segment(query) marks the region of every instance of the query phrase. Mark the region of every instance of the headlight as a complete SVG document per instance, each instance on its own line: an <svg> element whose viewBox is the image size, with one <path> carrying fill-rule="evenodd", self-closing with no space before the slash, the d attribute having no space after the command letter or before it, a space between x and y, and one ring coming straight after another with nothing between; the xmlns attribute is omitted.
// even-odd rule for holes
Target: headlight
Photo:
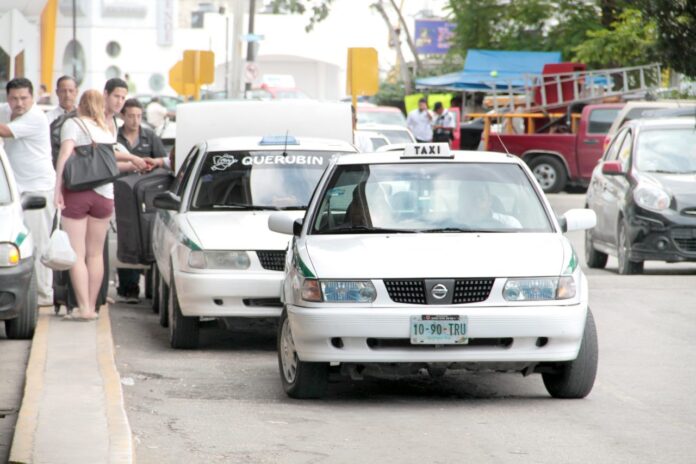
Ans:
<svg viewBox="0 0 696 464"><path fill-rule="evenodd" d="M640 185L634 190L633 195L635 202L640 206L647 209L659 211L669 208L671 200L669 195L661 189L657 187L649 185Z"/></svg>
<svg viewBox="0 0 696 464"><path fill-rule="evenodd" d="M533 301L556 300L569 299L575 297L576 293L576 286L573 276L563 276L561 277L545 277L537 278L509 279L506 283L503 292L504 299L510 301Z"/></svg>
<svg viewBox="0 0 696 464"><path fill-rule="evenodd" d="M189 255L188 262L189 267L197 269L228 269L241 270L250 268L250 259L247 252L243 251L191 251Z"/></svg>
<svg viewBox="0 0 696 464"><path fill-rule="evenodd" d="M356 303L372 303L376 298L376 290L373 284L369 281L334 281L332 280L322 281L314 279L304 279L301 294L303 300L310 302L323 302Z"/></svg>
<svg viewBox="0 0 696 464"><path fill-rule="evenodd" d="M14 244L8 243L0 243L0 267L7 267L16 266L20 261L20 255L19 250Z"/></svg>

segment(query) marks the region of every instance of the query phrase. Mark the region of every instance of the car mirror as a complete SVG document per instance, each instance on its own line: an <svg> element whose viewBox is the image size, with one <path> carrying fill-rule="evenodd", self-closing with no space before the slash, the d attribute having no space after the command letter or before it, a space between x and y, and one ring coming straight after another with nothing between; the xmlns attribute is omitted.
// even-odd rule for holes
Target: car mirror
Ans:
<svg viewBox="0 0 696 464"><path fill-rule="evenodd" d="M602 164L602 173L606 175L624 175L623 167L620 161L607 161Z"/></svg>
<svg viewBox="0 0 696 464"><path fill-rule="evenodd" d="M563 232L578 231L588 229L595 227L597 221L596 214L592 209L572 209L565 212L559 219L560 224Z"/></svg>
<svg viewBox="0 0 696 464"><path fill-rule="evenodd" d="M42 196L26 196L21 199L21 205L23 210L28 210L43 209L46 205L46 198Z"/></svg>
<svg viewBox="0 0 696 464"><path fill-rule="evenodd" d="M302 229L303 219L294 219L286 214L280 213L273 213L268 220L268 226L270 230L282 234L299 236Z"/></svg>
<svg viewBox="0 0 696 464"><path fill-rule="evenodd" d="M166 210L179 211L181 204L181 200L178 196L171 192L164 192L155 196L153 200L153 205L157 208Z"/></svg>

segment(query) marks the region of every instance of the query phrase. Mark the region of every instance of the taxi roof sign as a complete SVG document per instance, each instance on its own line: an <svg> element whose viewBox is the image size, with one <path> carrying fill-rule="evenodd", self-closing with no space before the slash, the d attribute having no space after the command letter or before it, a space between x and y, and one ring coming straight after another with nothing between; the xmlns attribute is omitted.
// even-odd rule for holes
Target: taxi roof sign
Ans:
<svg viewBox="0 0 696 464"><path fill-rule="evenodd" d="M447 158L449 159L454 158L454 154L450 150L448 143L418 143L414 144L405 145L401 158Z"/></svg>
<svg viewBox="0 0 696 464"><path fill-rule="evenodd" d="M275 135L271 136L263 136L259 144L262 145L298 145L299 143L294 136L286 135Z"/></svg>

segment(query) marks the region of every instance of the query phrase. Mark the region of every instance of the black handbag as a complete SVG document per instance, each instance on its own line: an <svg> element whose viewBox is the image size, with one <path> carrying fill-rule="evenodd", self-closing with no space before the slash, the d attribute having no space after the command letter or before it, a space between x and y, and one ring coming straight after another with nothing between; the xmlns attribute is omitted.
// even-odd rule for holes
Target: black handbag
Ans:
<svg viewBox="0 0 696 464"><path fill-rule="evenodd" d="M63 172L63 183L66 189L74 191L89 190L113 182L120 174L114 152L114 144L104 143L96 143L84 124L78 117L74 120L89 137L91 141L91 145L76 146L65 164Z"/></svg>

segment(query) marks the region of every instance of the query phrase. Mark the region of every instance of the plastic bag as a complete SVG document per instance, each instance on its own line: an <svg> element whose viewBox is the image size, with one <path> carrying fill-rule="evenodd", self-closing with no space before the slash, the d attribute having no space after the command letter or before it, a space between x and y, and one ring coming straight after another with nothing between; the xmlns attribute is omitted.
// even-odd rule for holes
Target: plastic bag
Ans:
<svg viewBox="0 0 696 464"><path fill-rule="evenodd" d="M48 268L58 271L64 271L69 269L76 263L76 255L71 246L69 238L66 232L62 230L58 227L59 221L59 217L54 218L54 225L49 242L44 252L41 257L41 262Z"/></svg>

